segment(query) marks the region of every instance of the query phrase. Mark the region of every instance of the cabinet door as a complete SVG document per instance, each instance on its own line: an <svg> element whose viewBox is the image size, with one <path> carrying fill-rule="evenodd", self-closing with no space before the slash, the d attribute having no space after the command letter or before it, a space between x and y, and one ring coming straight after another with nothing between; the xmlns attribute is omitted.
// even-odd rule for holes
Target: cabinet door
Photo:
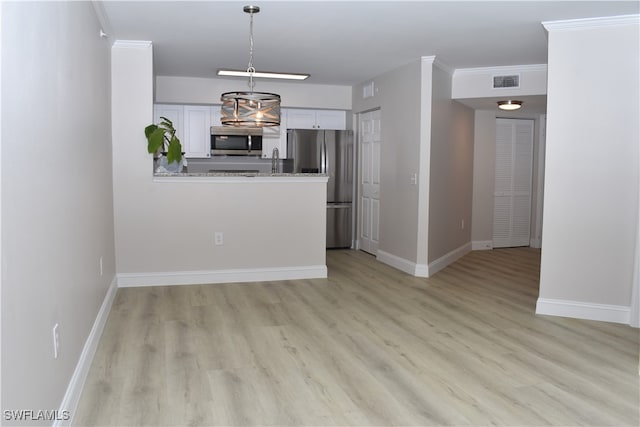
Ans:
<svg viewBox="0 0 640 427"><path fill-rule="evenodd" d="M287 109L287 128L292 129L317 129L316 118L316 110L296 109Z"/></svg>
<svg viewBox="0 0 640 427"><path fill-rule="evenodd" d="M190 158L206 158L210 157L210 141L211 111L211 107L205 106L184 106L184 133L183 148L185 152L185 157Z"/></svg>
<svg viewBox="0 0 640 427"><path fill-rule="evenodd" d="M281 109L281 119L279 141L279 145L278 146L279 150L280 158L287 158L287 140L288 118L288 110L284 109Z"/></svg>
<svg viewBox="0 0 640 427"><path fill-rule="evenodd" d="M286 158L287 150L286 140L287 136L286 132L287 128L287 110L281 108L280 126L274 127L267 127L263 128L263 143L262 158L271 158L273 154L273 149L278 147L279 154L279 158L282 159Z"/></svg>
<svg viewBox="0 0 640 427"><path fill-rule="evenodd" d="M298 109L287 109L287 128L292 129L325 129L346 130L346 115L345 111L337 110L320 110Z"/></svg>
<svg viewBox="0 0 640 427"><path fill-rule="evenodd" d="M316 128L325 129L346 130L346 112L338 110L317 110L316 113Z"/></svg>
<svg viewBox="0 0 640 427"><path fill-rule="evenodd" d="M221 121L221 115L222 117L221 110L221 106L219 105L213 105L212 108L212 116L211 126L222 126Z"/></svg>
<svg viewBox="0 0 640 427"><path fill-rule="evenodd" d="M156 104L154 107L154 123L156 124L160 123L161 119L160 117L165 117L170 120L173 124L176 131L176 135L182 142L183 138L183 105Z"/></svg>
<svg viewBox="0 0 640 427"><path fill-rule="evenodd" d="M262 142L262 159L271 159L273 154L273 149L278 147L278 152L279 158L282 158L281 152L279 145L279 138L263 137Z"/></svg>

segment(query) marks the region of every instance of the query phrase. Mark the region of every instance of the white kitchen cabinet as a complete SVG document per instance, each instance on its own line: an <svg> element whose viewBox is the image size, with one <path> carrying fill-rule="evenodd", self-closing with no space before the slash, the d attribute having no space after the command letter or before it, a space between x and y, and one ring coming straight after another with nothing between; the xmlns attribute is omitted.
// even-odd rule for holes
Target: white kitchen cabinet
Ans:
<svg viewBox="0 0 640 427"><path fill-rule="evenodd" d="M280 159L286 158L286 140L287 118L287 112L285 109L281 109L281 113L280 126L268 127L263 127L263 139L262 158L271 158L273 153L273 148L278 148L279 156Z"/></svg>
<svg viewBox="0 0 640 427"><path fill-rule="evenodd" d="M210 127L214 118L214 106L179 105L161 104L156 104L154 107L154 123L160 123L160 117L165 117L172 121L176 130L176 135L181 141L185 157L190 158L206 158L210 157Z"/></svg>
<svg viewBox="0 0 640 427"><path fill-rule="evenodd" d="M212 117L211 126L222 126L221 121L221 115L222 117L221 109L221 105L213 105L212 108Z"/></svg>
<svg viewBox="0 0 640 427"><path fill-rule="evenodd" d="M314 110L292 109L288 109L287 111L289 119L287 123L288 127L294 129L316 129L316 111Z"/></svg>
<svg viewBox="0 0 640 427"><path fill-rule="evenodd" d="M337 110L318 110L316 113L316 119L317 125L319 129L327 129L346 130L346 112Z"/></svg>
<svg viewBox="0 0 640 427"><path fill-rule="evenodd" d="M182 142L183 138L183 125L184 109L182 105L156 104L154 107L154 124L159 124L161 121L161 117L165 117L170 120L173 124L176 131L176 135Z"/></svg>
<svg viewBox="0 0 640 427"><path fill-rule="evenodd" d="M212 107L208 106L194 106L188 105L184 107L184 114L183 149L187 158L210 158L210 131L212 116Z"/></svg>
<svg viewBox="0 0 640 427"><path fill-rule="evenodd" d="M346 129L346 112L341 110L320 110L298 109L287 109L287 128L292 129L333 129L342 130Z"/></svg>

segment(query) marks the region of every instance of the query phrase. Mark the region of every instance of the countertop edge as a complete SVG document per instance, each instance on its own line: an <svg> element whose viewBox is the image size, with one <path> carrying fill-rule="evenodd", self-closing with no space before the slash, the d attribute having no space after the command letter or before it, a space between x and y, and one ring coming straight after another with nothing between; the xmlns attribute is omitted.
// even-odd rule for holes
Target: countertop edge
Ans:
<svg viewBox="0 0 640 427"><path fill-rule="evenodd" d="M228 182L237 183L241 182L252 183L295 182L306 183L324 183L328 182L328 175L324 174L294 173L283 173L277 174L263 173L190 173L154 173L153 178L153 182L210 182L221 183Z"/></svg>

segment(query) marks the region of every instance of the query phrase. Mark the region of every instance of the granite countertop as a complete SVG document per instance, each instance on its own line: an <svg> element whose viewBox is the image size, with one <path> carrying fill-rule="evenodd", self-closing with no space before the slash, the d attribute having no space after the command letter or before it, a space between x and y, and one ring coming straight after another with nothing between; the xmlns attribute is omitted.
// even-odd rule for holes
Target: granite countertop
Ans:
<svg viewBox="0 0 640 427"><path fill-rule="evenodd" d="M303 177L328 177L328 174L316 173L274 173L252 172L203 172L199 173L191 172L169 173L160 173L156 172L153 177L297 177L295 178Z"/></svg>

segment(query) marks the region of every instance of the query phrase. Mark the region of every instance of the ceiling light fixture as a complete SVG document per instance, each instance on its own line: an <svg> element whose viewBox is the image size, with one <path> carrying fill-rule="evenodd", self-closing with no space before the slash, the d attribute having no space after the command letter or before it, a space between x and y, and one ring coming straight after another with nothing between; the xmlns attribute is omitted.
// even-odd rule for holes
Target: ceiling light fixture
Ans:
<svg viewBox="0 0 640 427"><path fill-rule="evenodd" d="M504 110L511 111L520 109L523 103L522 101L514 100L505 100L503 101L499 101L497 102L498 106L499 109Z"/></svg>
<svg viewBox="0 0 640 427"><path fill-rule="evenodd" d="M272 93L258 92L254 92L254 79L256 71L253 65L253 15L261 10L258 6L244 6L243 11L250 14L250 46L248 67L246 72L249 77L249 85L250 91L226 92L221 95L222 106L221 111L222 115L221 120L222 125L242 127L255 127L280 126L280 96Z"/></svg>
<svg viewBox="0 0 640 427"><path fill-rule="evenodd" d="M253 77L262 78L282 79L297 80L303 80L307 79L311 75L307 74L281 73L277 72L259 72L257 71L253 73ZM220 76L246 77L250 77L250 73L246 71L236 70L218 70L217 75Z"/></svg>

